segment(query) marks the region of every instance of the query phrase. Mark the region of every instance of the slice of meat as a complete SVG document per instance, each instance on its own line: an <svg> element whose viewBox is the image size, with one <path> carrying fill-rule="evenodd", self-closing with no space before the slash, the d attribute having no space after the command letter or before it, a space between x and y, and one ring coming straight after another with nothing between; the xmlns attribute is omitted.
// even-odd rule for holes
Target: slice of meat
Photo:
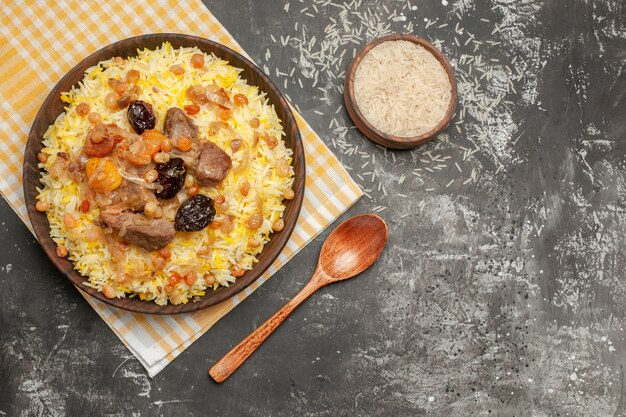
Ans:
<svg viewBox="0 0 626 417"><path fill-rule="evenodd" d="M176 107L168 108L164 121L163 131L175 145L177 144L179 139L185 137L191 139L194 143L197 139L199 129L187 116L183 110Z"/></svg>
<svg viewBox="0 0 626 417"><path fill-rule="evenodd" d="M127 242L138 246L148 251L153 251L164 247L174 238L176 231L172 223L163 219L149 219L143 215L128 212L116 213L110 213L104 212L100 214L100 221L110 228L122 239Z"/></svg>
<svg viewBox="0 0 626 417"><path fill-rule="evenodd" d="M215 144L207 141L202 143L198 160L195 170L196 174L196 178L199 184L205 186L214 186L219 184L226 177L232 166L232 161L229 155Z"/></svg>
<svg viewBox="0 0 626 417"><path fill-rule="evenodd" d="M151 190L129 181L126 181L126 184L106 195L97 195L96 200L98 206L102 209L113 211L120 211L129 210L137 212L143 210L147 202L156 201L156 198Z"/></svg>

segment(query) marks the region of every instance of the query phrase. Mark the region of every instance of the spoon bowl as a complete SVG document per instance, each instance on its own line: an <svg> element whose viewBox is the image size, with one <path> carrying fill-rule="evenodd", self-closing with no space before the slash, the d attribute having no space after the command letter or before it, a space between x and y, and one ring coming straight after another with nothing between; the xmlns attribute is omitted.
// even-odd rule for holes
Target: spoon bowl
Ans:
<svg viewBox="0 0 626 417"><path fill-rule="evenodd" d="M282 308L264 323L233 348L209 370L209 375L218 383L228 378L299 305L318 289L330 283L352 278L370 267L380 255L388 239L388 230L384 221L378 216L371 214L365 214L352 217L339 225L328 237L322 247L316 271L302 290Z"/></svg>
<svg viewBox="0 0 626 417"><path fill-rule="evenodd" d="M367 269L380 255L388 239L388 227L380 217L370 214L365 214L353 217L339 225L328 237L321 249L318 267L333 281L344 280L355 276Z"/></svg>

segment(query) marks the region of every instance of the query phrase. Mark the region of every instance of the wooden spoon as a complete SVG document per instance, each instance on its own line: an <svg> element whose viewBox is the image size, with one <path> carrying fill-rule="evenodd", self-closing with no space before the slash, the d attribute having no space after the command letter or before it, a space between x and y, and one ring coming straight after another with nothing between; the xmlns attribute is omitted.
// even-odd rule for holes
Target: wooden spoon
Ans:
<svg viewBox="0 0 626 417"><path fill-rule="evenodd" d="M328 284L354 277L371 266L381 253L388 239L388 231L385 222L378 216L371 214L365 214L353 217L340 224L328 237L322 247L316 271L303 289L290 301L269 319L232 349L209 370L209 374L215 381L219 383L227 379L301 303L317 290Z"/></svg>

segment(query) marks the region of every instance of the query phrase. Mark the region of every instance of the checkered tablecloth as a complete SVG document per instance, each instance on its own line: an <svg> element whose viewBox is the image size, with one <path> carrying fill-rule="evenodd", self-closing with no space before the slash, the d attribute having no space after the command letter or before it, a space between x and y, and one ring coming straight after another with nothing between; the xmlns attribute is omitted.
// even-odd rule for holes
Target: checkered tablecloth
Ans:
<svg viewBox="0 0 626 417"><path fill-rule="evenodd" d="M23 221L29 226L22 189L22 169L23 153L29 129L40 106L56 82L84 57L109 44L128 37L147 33L170 32L193 34L219 42L246 55L233 38L199 0L178 0L34 1L14 0L3 3L0 13L0 75L0 104L2 111L0 122L0 192ZM149 375L154 376L220 319L257 288L359 198L362 193L336 158L300 115L296 113L304 143L307 167L306 193L298 224L289 242L276 261L260 279L243 292L224 302L197 313L164 317L135 314L111 307L85 295L87 300L128 348L146 368Z"/></svg>

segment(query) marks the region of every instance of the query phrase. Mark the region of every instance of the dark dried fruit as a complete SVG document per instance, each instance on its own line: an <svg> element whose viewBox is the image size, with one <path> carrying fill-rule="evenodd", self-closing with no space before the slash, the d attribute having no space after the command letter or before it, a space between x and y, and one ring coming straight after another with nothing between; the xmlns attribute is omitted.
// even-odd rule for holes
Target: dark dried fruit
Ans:
<svg viewBox="0 0 626 417"><path fill-rule="evenodd" d="M130 102L128 109L127 116L130 124L137 134L142 134L145 130L154 129L156 122L156 117L152 109L151 104L138 100L134 100Z"/></svg>
<svg viewBox="0 0 626 417"><path fill-rule="evenodd" d="M213 200L205 195L197 195L182 203L177 212L175 219L175 230L180 231L189 232L202 230L211 223L215 215L215 210Z"/></svg>
<svg viewBox="0 0 626 417"><path fill-rule="evenodd" d="M158 178L156 182L160 185L155 192L155 194L158 198L165 199L173 198L184 185L186 171L183 160L180 158L173 158L168 161L169 162L156 164L156 169L158 173Z"/></svg>

